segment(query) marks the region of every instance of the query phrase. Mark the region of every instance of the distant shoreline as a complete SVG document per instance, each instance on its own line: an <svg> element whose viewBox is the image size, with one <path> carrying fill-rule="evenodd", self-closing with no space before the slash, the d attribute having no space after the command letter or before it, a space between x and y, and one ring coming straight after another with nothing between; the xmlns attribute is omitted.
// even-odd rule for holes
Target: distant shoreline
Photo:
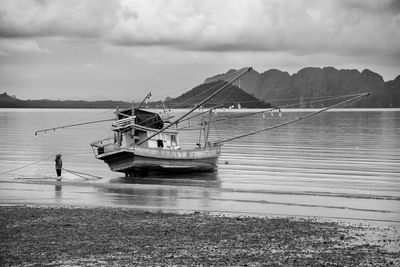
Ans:
<svg viewBox="0 0 400 267"><path fill-rule="evenodd" d="M15 110L115 110L117 107L109 108L76 108L70 107L72 108L63 107L59 108L55 107L49 108L50 107L45 108L35 107L16 107L12 108L6 107L0 107L0 111ZM348 112L355 111L353 112L368 111L382 111L393 112L400 111L400 108L335 108L327 111L328 112L337 112L344 111ZM268 111L269 113L270 108L253 108L231 109L222 109L218 108L216 112L230 112L234 113L241 112L257 112ZM321 110L318 108L281 108L281 112L311 112ZM172 108L167 110L180 112L181 111L186 111L190 109L181 108L177 109ZM157 111L164 111L160 108L143 108L145 109ZM277 113L276 109L274 113Z"/></svg>

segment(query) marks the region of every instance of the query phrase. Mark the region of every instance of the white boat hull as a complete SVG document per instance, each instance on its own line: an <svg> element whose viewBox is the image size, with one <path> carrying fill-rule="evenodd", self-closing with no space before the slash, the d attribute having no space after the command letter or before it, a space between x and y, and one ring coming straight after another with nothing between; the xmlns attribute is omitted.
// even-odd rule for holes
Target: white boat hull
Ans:
<svg viewBox="0 0 400 267"><path fill-rule="evenodd" d="M217 162L221 149L220 145L215 147L194 149L183 149L177 150L171 149L151 148L133 147L121 149L100 154L96 157L107 163L112 171L121 172L128 175L143 171L182 172L200 172L215 171L217 168Z"/></svg>

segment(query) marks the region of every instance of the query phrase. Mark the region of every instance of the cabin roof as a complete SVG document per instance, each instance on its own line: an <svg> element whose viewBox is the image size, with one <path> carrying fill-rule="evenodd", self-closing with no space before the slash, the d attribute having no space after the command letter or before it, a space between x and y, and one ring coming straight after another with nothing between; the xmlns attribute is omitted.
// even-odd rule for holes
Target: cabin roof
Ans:
<svg viewBox="0 0 400 267"><path fill-rule="evenodd" d="M136 117L136 125L138 125L146 127L153 129L157 129L159 130L163 128L164 127L164 123L161 117L156 113L147 111L140 109L133 109L134 110L134 114ZM122 119L126 117L120 114L122 113L128 116L132 116L132 109L124 109L124 110L119 111L118 115L118 119Z"/></svg>

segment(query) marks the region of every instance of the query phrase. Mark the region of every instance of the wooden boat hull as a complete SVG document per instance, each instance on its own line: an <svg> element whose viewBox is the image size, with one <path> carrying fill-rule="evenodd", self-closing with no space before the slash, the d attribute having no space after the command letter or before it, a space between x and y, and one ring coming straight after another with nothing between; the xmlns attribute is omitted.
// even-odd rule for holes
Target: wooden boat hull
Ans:
<svg viewBox="0 0 400 267"><path fill-rule="evenodd" d="M215 171L217 168L217 162L221 150L219 146L209 148L177 150L168 149L150 148L132 147L113 151L98 155L97 158L102 160L107 163L112 171L121 172L128 175L143 171L180 172L204 172Z"/></svg>

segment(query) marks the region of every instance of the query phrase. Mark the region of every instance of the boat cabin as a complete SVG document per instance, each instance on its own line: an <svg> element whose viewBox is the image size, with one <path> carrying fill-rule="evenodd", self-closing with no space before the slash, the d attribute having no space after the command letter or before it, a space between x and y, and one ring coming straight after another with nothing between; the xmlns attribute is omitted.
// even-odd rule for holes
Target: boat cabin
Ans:
<svg viewBox="0 0 400 267"><path fill-rule="evenodd" d="M114 125L114 131L117 136L119 135L120 146L127 147L133 146L140 142L164 127L164 123L161 117L156 113L151 112L139 109L127 109L120 112L117 112L118 118ZM141 147L152 148L156 148L177 149L178 147L177 139L178 131L168 130L158 134L147 141L140 144ZM123 120L130 121L127 123Z"/></svg>
<svg viewBox="0 0 400 267"><path fill-rule="evenodd" d="M175 149L181 149L178 145L178 132L169 129L160 133L148 140L142 143L139 143L164 127L164 123L161 117L156 113L146 111L139 109L126 109L121 111L117 110L116 121L112 124L113 128L114 136L112 139L97 141L91 145L97 147L98 154L101 154L118 150L122 148L128 148L136 146L144 148Z"/></svg>
<svg viewBox="0 0 400 267"><path fill-rule="evenodd" d="M156 130L151 128L144 127L137 125L132 125L131 127L122 130L118 128L114 129L115 135L121 147L131 147L136 145L140 142L156 132ZM178 149L179 149L177 139L178 132L174 131L165 131L160 133L148 140L144 142L139 145L140 147L153 148Z"/></svg>

